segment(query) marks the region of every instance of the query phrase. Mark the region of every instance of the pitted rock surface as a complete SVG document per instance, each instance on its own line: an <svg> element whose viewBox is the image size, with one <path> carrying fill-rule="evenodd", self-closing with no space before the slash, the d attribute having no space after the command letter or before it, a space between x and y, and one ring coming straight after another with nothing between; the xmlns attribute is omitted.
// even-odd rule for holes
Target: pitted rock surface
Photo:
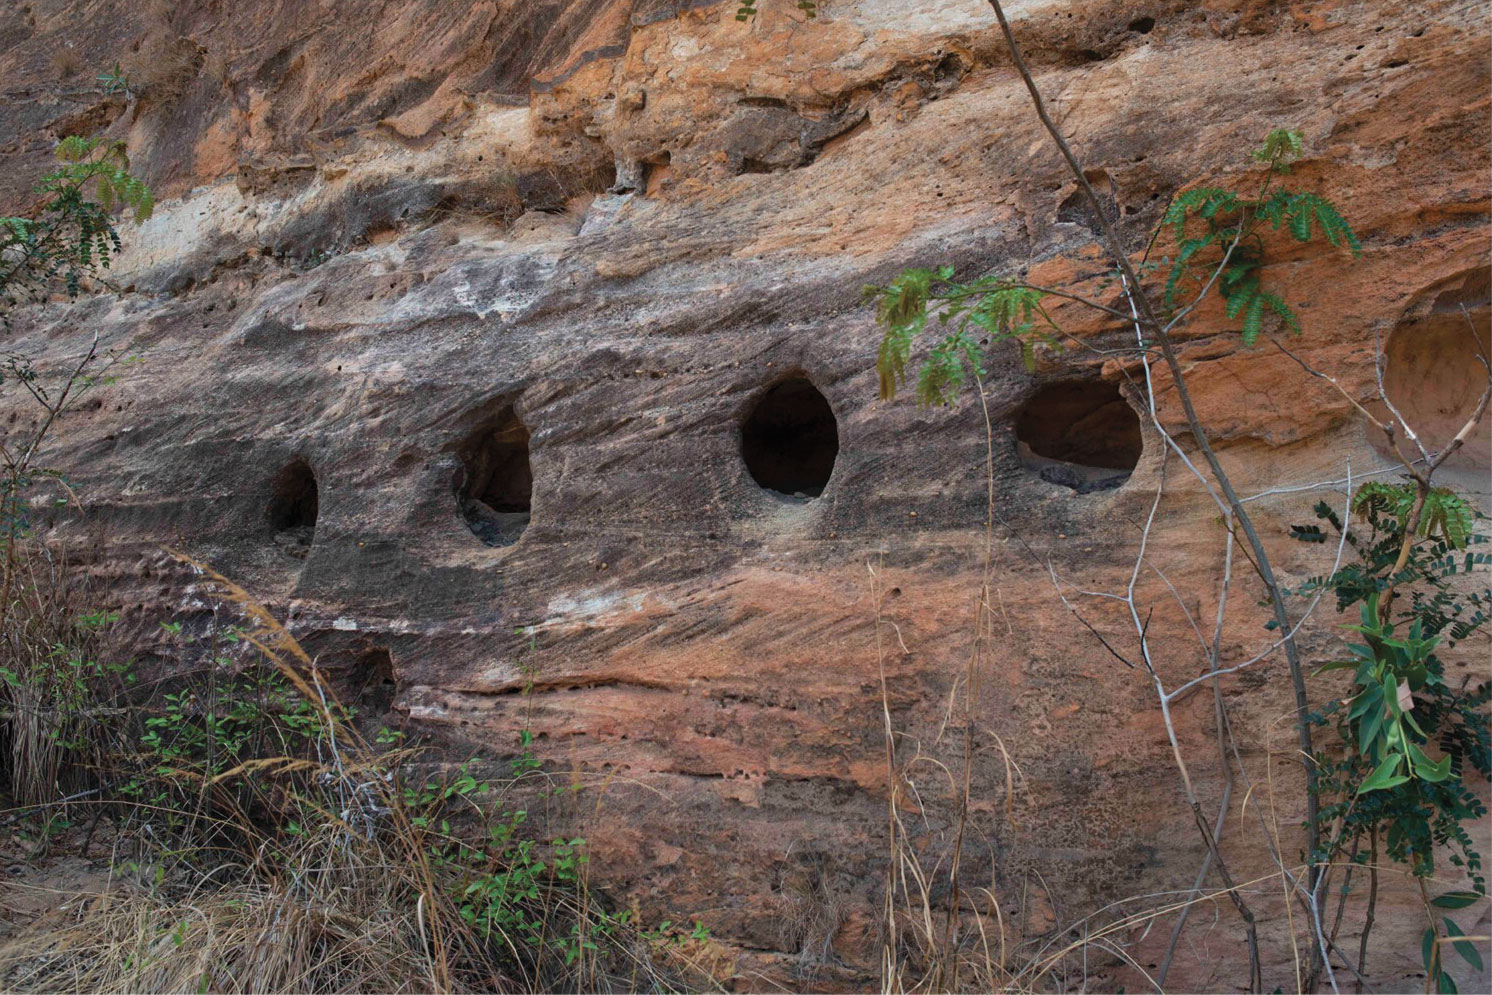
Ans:
<svg viewBox="0 0 1492 995"><path fill-rule="evenodd" d="M1024 404L1047 383L1124 377L1081 352L1045 353L1031 375L1014 353L992 352L982 405L937 409L876 402L876 326L861 289L912 265L955 264L962 274L1025 271L1030 282L1114 297L1089 217L978 0L825 0L810 23L786 2L738 24L733 3L692 0L185 2L169 20L132 2L55 2L0 10L0 207L23 208L57 138L85 129L123 138L162 204L128 240L113 276L125 293L27 311L8 344L57 369L100 327L109 345L143 360L65 419L46 456L81 492L87 516L57 515L57 535L101 537L111 589L146 667L160 619L204 614L160 548L205 559L284 615L323 664L355 685L374 674L391 718L451 752L512 753L524 727L550 771L583 789L549 818L590 842L600 892L655 919L702 919L742 984L874 985L890 797L929 868L952 846L959 789L939 764L961 762L967 727L974 755L964 885L997 895L1013 940L1038 936L1121 897L1188 888L1205 853L1180 791L1151 686L1092 639L1056 597L1047 564L1086 590L1122 589L1162 470L1162 444L1148 428L1134 473L1110 488L1056 481L1024 458L1013 427ZM1324 246L1278 245L1270 269L1306 325L1293 350L1367 399L1376 338L1386 342L1398 386L1432 422L1474 392L1462 306L1486 342L1489 161L1487 11L1453 2L1039 0L1008 5L1041 87L1136 249L1180 187L1249 176L1248 151L1273 127L1302 130L1309 153L1292 178L1336 200L1365 244L1358 263ZM1328 569L1330 551L1288 542L1286 532L1338 489L1290 489L1390 467L1350 405L1274 348L1244 349L1215 302L1192 323L1182 353L1201 412L1291 584ZM1157 607L1147 632L1159 669L1175 684L1204 671L1191 623L1214 617L1223 563L1215 506L1171 459L1153 564L1141 581ZM821 496L764 490L742 460L741 426L766 390L797 377L821 391L837 421L838 452ZM1246 765L1289 854L1299 850L1299 768L1292 763L1291 697L1282 662L1230 678L1225 695ZM527 525L462 504L462 443L509 408L527 429L532 489ZM160 37L192 48L189 78L125 97L100 95L91 76ZM1225 908L1210 942L1181 952L1170 983L1210 991L1244 976L1244 951ZM1374 975L1404 979L1418 968L1418 895L1410 881L1386 878L1377 935L1401 956ZM1199 791L1214 806L1222 787L1206 690L1177 702L1176 719ZM275 478L300 459L315 473L315 528L271 521ZM1267 646L1256 583L1236 576L1225 663ZM1241 881L1270 873L1264 830L1252 811L1232 814L1224 847ZM801 885L843 910L828 939L783 932L783 902ZM1124 346L1134 330L1063 304L1053 316L1095 345ZM1458 482L1487 496L1487 427L1458 456ZM1288 951L1278 888L1255 895L1267 951ZM1333 658L1336 620L1324 612L1302 632L1308 665ZM1165 921L1121 937L1142 967L1164 951ZM1096 604L1091 621L1129 640L1119 610ZM1164 377L1160 419L1190 443ZM66 46L85 68L61 79L53 53ZM897 732L897 768L887 774L885 716ZM1112 984L1144 984L1132 970L1109 964ZM1468 646L1454 677L1486 667ZM982 638L976 604L993 606Z"/></svg>

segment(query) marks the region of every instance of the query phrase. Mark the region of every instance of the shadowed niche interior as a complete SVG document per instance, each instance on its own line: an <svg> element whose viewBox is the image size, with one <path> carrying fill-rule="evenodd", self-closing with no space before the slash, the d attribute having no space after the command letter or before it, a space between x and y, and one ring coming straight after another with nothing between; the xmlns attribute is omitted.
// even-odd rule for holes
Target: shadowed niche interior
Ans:
<svg viewBox="0 0 1492 995"><path fill-rule="evenodd" d="M388 649L383 647L372 647L360 656L355 666L353 678L357 683L357 702L359 714L374 719L380 719L390 711L397 691L392 655Z"/></svg>
<svg viewBox="0 0 1492 995"><path fill-rule="evenodd" d="M1445 448L1466 424L1489 380L1482 356L1492 357L1492 304L1492 278L1485 269L1479 269L1423 295L1390 334L1384 348L1384 389L1426 446L1433 451ZM1466 490L1487 494L1488 449L1492 449L1492 421L1484 417L1459 450L1444 463L1445 482ZM1386 441L1375 431L1371 437L1375 446L1388 458L1396 459ZM1387 416L1380 402L1369 406L1379 418ZM1413 446L1400 443L1405 452L1414 452Z"/></svg>
<svg viewBox="0 0 1492 995"><path fill-rule="evenodd" d="M1066 486L1080 495L1115 488L1127 480L1140 459L1143 444L1139 418L1120 394L1117 384L1100 380L1069 380L1043 386L1029 399L1016 416L1015 431L1022 464L1049 483Z"/></svg>
<svg viewBox="0 0 1492 995"><path fill-rule="evenodd" d="M501 547L516 543L530 522L532 478L529 455L529 432L510 405L466 438L456 449L462 463L455 480L455 491L461 514L474 535L488 546Z"/></svg>
<svg viewBox="0 0 1492 995"><path fill-rule="evenodd" d="M831 476L839 448L837 421L824 395L806 377L796 376L773 385L758 398L741 429L742 456L753 479L761 487L798 499L812 498L821 495Z"/></svg>
<svg viewBox="0 0 1492 995"><path fill-rule="evenodd" d="M297 457L278 472L270 483L270 498L266 511L276 544L292 556L303 559L308 553L313 541L319 506L318 488L313 470L305 459Z"/></svg>

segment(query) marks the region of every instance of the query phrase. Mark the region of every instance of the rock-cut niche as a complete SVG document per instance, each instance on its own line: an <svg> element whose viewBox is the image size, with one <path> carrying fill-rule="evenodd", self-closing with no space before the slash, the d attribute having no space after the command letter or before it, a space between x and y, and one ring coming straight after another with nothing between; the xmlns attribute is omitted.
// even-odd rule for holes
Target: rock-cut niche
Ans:
<svg viewBox="0 0 1492 995"><path fill-rule="evenodd" d="M473 534L488 546L501 547L516 543L530 522L533 477L530 464L529 431L509 405L468 436L456 449L462 464L456 475L455 492L461 514Z"/></svg>
<svg viewBox="0 0 1492 995"><path fill-rule="evenodd" d="M295 558L305 558L312 545L319 508L319 493L314 471L304 458L296 457L276 474L270 484L270 497L266 513L276 544Z"/></svg>
<svg viewBox="0 0 1492 995"><path fill-rule="evenodd" d="M1117 384L1100 380L1072 380L1048 384L1037 391L1023 406L1015 419L1015 431L1022 463L1049 483L1067 487L1081 495L1118 487L1131 475L1142 453L1142 435L1138 417L1120 393Z"/></svg>
<svg viewBox="0 0 1492 995"><path fill-rule="evenodd" d="M1450 281L1420 295L1387 339L1384 349L1384 387L1390 399L1429 448L1438 449L1447 445L1465 424L1487 386L1488 374L1482 356L1492 356L1492 280L1484 267ZM1445 482L1464 489L1486 494L1492 428L1485 416L1462 446L1445 464ZM1372 441L1387 458L1397 459L1380 434L1373 432ZM1373 404L1381 418L1387 415L1380 404Z"/></svg>
<svg viewBox="0 0 1492 995"><path fill-rule="evenodd" d="M763 488L798 499L814 498L822 494L832 474L839 449L837 420L826 398L806 377L799 375L776 383L757 399L741 427L742 457L753 480Z"/></svg>
<svg viewBox="0 0 1492 995"><path fill-rule="evenodd" d="M356 662L354 673L362 680L356 696L360 714L381 720L391 709L397 690L392 656L389 650L383 647L373 647L364 652Z"/></svg>

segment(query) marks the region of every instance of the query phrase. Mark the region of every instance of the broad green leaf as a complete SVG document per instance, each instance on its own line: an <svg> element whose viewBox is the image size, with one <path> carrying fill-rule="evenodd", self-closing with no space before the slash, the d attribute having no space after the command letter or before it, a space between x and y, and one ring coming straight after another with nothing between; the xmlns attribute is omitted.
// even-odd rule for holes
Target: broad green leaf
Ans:
<svg viewBox="0 0 1492 995"><path fill-rule="evenodd" d="M1367 688L1354 699L1353 706L1349 712L1349 718L1357 719L1371 710L1383 711L1384 695L1381 686L1374 685Z"/></svg>
<svg viewBox="0 0 1492 995"><path fill-rule="evenodd" d="M1440 762L1431 762L1418 745L1409 741L1406 746L1415 776L1427 782L1438 783L1447 780L1450 775L1450 757L1443 757Z"/></svg>
<svg viewBox="0 0 1492 995"><path fill-rule="evenodd" d="M1359 752L1366 756L1371 755L1370 748L1380 733L1384 718L1383 710L1379 709L1372 709L1359 721L1359 729L1358 744Z"/></svg>
<svg viewBox="0 0 1492 995"><path fill-rule="evenodd" d="M1431 900L1430 904L1438 908L1454 910L1468 907L1485 898L1485 896L1472 891L1453 891L1441 895Z"/></svg>
<svg viewBox="0 0 1492 995"><path fill-rule="evenodd" d="M1474 942L1465 939L1453 940L1453 945L1457 953L1475 970L1479 972L1483 970L1483 962ZM1443 917L1447 930L1448 937L1463 937L1467 935L1448 917Z"/></svg>
<svg viewBox="0 0 1492 995"><path fill-rule="evenodd" d="M1395 787L1408 781L1408 777L1396 774L1402 759L1400 754L1395 753L1390 755L1358 788L1358 794L1362 794L1372 791Z"/></svg>

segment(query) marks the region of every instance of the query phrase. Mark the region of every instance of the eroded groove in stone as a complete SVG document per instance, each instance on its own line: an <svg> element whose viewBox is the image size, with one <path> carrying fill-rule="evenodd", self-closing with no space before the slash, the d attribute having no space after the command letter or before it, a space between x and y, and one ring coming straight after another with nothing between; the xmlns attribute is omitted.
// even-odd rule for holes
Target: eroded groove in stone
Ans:
<svg viewBox="0 0 1492 995"><path fill-rule="evenodd" d="M1069 380L1046 385L1028 400L1015 419L1015 431L1023 463L1047 482L1068 487L1081 494L1118 487L1131 475L1142 453L1143 443L1138 417L1119 392L1116 384L1100 380Z"/></svg>
<svg viewBox="0 0 1492 995"><path fill-rule="evenodd" d="M837 421L825 397L807 378L800 375L780 382L760 395L742 427L742 456L754 481L763 488L798 498L812 498L822 494L832 474L839 447Z"/></svg>
<svg viewBox="0 0 1492 995"><path fill-rule="evenodd" d="M456 474L455 493L461 515L474 535L488 546L503 547L517 542L530 522L533 479L529 458L529 431L510 406L468 436L457 449L462 466Z"/></svg>

